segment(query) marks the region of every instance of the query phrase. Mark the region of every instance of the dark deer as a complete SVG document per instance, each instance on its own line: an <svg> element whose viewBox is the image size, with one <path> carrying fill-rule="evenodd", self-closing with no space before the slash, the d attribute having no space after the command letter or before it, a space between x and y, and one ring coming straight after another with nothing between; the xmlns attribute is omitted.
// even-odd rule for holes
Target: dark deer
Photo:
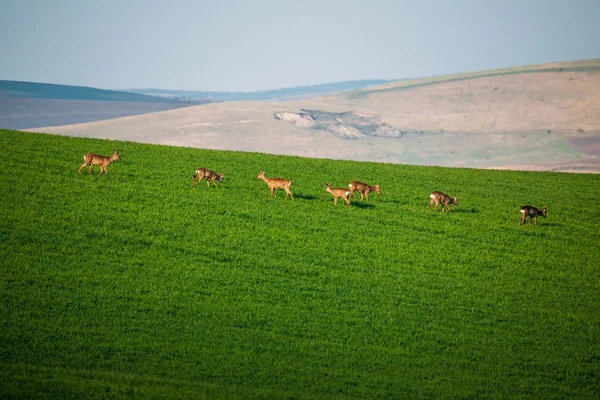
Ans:
<svg viewBox="0 0 600 400"><path fill-rule="evenodd" d="M350 200L349 202L348 196L350 195L350 191L348 189L342 188L334 188L332 187L332 183L327 183L326 191L332 194L332 195L334 199L334 204L336 207L338 198L341 197L346 203L349 208L351 205Z"/></svg>
<svg viewBox="0 0 600 400"><path fill-rule="evenodd" d="M108 175L107 166L114 161L121 159L119 154L117 148L115 148L113 154L109 157L99 155L92 153L88 153L84 155L84 163L80 166L79 171L80 173L83 167L88 167L88 171L91 175L93 165L97 165L101 167L100 175L103 171Z"/></svg>
<svg viewBox="0 0 600 400"><path fill-rule="evenodd" d="M381 190L379 184L372 186L368 185L368 184L356 181L349 182L350 193L350 197L353 197L355 191L359 191L362 201L363 199L363 194L365 198L366 196L366 200L369 201L369 192L376 192L381 195Z"/></svg>
<svg viewBox="0 0 600 400"><path fill-rule="evenodd" d="M430 194L430 200L428 206L428 211L431 205L435 202L435 207L434 211L437 211L438 204L441 203L442 205L442 212L449 212L450 208L450 204L458 205L456 194L453 198L439 191L435 191Z"/></svg>
<svg viewBox="0 0 600 400"><path fill-rule="evenodd" d="M262 170L259 174L256 179L262 179L268 186L270 190L272 196L276 197L275 189L283 189L286 193L286 200L289 194L293 201L293 195L289 188L290 188L291 184L291 180L284 179L280 178L267 178Z"/></svg>
<svg viewBox="0 0 600 400"><path fill-rule="evenodd" d="M546 218L547 211L547 207L545 206L540 209L539 209L528 205L524 206L520 209L521 217L519 223L521 224L524 222L526 222L526 218L529 216L531 220L533 220L535 225L537 225L537 217L540 215Z"/></svg>
<svg viewBox="0 0 600 400"><path fill-rule="evenodd" d="M223 182L224 173L217 174L213 171L209 169L203 168L198 168L193 176L193 185L197 186L202 179L206 179L207 183L207 187L210 187L210 182L213 182L214 186L218 188L216 181Z"/></svg>

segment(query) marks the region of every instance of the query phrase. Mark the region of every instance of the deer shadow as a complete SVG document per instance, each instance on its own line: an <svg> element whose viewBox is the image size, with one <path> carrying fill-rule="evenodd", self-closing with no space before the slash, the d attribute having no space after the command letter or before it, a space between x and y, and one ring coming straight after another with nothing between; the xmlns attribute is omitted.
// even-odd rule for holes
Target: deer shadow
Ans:
<svg viewBox="0 0 600 400"><path fill-rule="evenodd" d="M301 193L295 193L294 195L294 199L311 200L315 200L316 198L316 196L303 194Z"/></svg>
<svg viewBox="0 0 600 400"><path fill-rule="evenodd" d="M474 208L463 208L457 207L451 209L451 212L456 213L478 213L479 211L478 209Z"/></svg>
<svg viewBox="0 0 600 400"><path fill-rule="evenodd" d="M368 203L358 202L354 202L356 203L352 203L352 207L355 207L363 209L374 209L375 207L375 205Z"/></svg>

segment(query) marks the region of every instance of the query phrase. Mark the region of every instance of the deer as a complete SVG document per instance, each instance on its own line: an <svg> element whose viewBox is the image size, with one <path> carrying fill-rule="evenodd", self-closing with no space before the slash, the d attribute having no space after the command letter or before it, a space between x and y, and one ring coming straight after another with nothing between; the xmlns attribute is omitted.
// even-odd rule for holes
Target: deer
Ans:
<svg viewBox="0 0 600 400"><path fill-rule="evenodd" d="M88 167L88 171L91 175L93 165L97 165L101 167L100 175L103 171L108 175L107 167L113 162L121 159L117 148L115 148L113 154L109 157L104 156L95 154L90 152L84 155L84 163L80 166L79 171L80 173L83 167Z"/></svg>
<svg viewBox="0 0 600 400"><path fill-rule="evenodd" d="M348 198L350 194L350 190L343 188L334 188L332 187L332 183L328 182L330 183L327 183L326 191L332 194L332 195L334 199L334 205L337 206L337 201L340 196L346 203L348 207L351 207L351 204Z"/></svg>
<svg viewBox="0 0 600 400"><path fill-rule="evenodd" d="M527 220L525 219L529 216L531 220L533 220L534 224L537 225L537 217L540 215L546 218L547 211L547 207L545 206L540 209L527 205L520 208L521 217L519 223L521 224Z"/></svg>
<svg viewBox="0 0 600 400"><path fill-rule="evenodd" d="M438 212L437 211L438 204L441 203L442 205L442 212L449 212L451 204L458 205L456 194L453 198L439 191L435 191L430 194L430 200L428 206L428 211L431 205L435 202L435 207L434 211Z"/></svg>
<svg viewBox="0 0 600 400"><path fill-rule="evenodd" d="M210 182L213 182L214 186L218 188L216 181L223 182L224 174L222 173L217 174L213 171L209 169L203 168L198 168L193 176L193 185L197 186L202 179L206 179L207 183L207 187L210 187Z"/></svg>
<svg viewBox="0 0 600 400"><path fill-rule="evenodd" d="M366 200L369 201L369 192L376 192L381 195L381 190L379 184L372 186L368 185L368 184L356 181L349 182L350 193L350 197L354 196L355 191L359 191L362 201L363 199L363 194L365 198L366 196Z"/></svg>
<svg viewBox="0 0 600 400"><path fill-rule="evenodd" d="M264 171L260 171L259 176L258 174L257 179L262 179L268 186L271 192L271 196L276 197L275 189L283 189L286 193L286 200L290 195L292 200L294 199L292 192L290 190L291 180L280 178L267 178L264 173Z"/></svg>

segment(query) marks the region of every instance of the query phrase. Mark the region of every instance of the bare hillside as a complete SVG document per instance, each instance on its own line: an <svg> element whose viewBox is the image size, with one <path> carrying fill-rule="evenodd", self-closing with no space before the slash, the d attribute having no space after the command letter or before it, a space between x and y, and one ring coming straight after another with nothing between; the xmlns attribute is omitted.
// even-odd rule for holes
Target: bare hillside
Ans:
<svg viewBox="0 0 600 400"><path fill-rule="evenodd" d="M398 82L307 100L284 102L244 102L211 104L98 122L40 129L36 131L184 146L261 152L316 157L430 165L461 166L481 168L505 168L592 172L600 172L600 59L523 67Z"/></svg>

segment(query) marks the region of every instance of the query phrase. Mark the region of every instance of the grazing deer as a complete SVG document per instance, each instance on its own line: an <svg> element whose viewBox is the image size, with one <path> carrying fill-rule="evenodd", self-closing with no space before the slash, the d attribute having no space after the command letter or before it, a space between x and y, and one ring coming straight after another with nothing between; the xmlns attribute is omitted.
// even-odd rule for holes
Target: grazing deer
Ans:
<svg viewBox="0 0 600 400"><path fill-rule="evenodd" d="M209 169L203 168L198 168L193 176L193 185L197 186L202 179L206 179L208 188L210 186L210 182L213 182L214 186L218 188L218 186L216 183L217 180L223 182L224 173L217 174L213 171Z"/></svg>
<svg viewBox="0 0 600 400"><path fill-rule="evenodd" d="M100 174L104 171L108 175L107 166L114 161L121 159L116 147L113 154L109 157L98 155L90 152L84 155L84 163L79 167L79 172L81 172L81 169L87 166L90 174L92 173L92 165L99 165L101 169Z"/></svg>
<svg viewBox="0 0 600 400"><path fill-rule="evenodd" d="M270 190L272 196L276 197L275 189L281 189L285 190L286 194L286 200L289 194L293 200L293 195L289 188L291 184L291 180L284 179L280 178L267 178L262 170L259 174L256 179L262 179L268 186Z"/></svg>
<svg viewBox="0 0 600 400"><path fill-rule="evenodd" d="M381 190L379 185L377 184L373 186L360 182L356 181L349 182L350 193L350 197L353 197L355 191L359 191L362 201L363 199L363 194L365 198L366 196L366 200L369 201L369 193L373 191L381 195Z"/></svg>
<svg viewBox="0 0 600 400"><path fill-rule="evenodd" d="M521 224L526 221L527 216L529 216L531 220L533 220L535 225L537 225L537 217L540 215L546 218L547 211L547 207L545 206L538 210L537 208L528 205L524 206L520 209L521 217L519 223Z"/></svg>
<svg viewBox="0 0 600 400"><path fill-rule="evenodd" d="M434 211L437 211L438 204L441 203L442 205L442 212L449 212L450 208L450 204L458 205L456 194L453 198L439 191L435 191L430 194L430 200L428 206L429 211L431 204L435 203L435 207Z"/></svg>
<svg viewBox="0 0 600 400"><path fill-rule="evenodd" d="M327 186L326 191L330 193L331 193L334 198L334 205L337 205L337 201L340 196L346 203L348 207L352 206L348 198L349 194L350 196L350 192L348 189L342 188L334 188L332 187L332 183L327 183Z"/></svg>

